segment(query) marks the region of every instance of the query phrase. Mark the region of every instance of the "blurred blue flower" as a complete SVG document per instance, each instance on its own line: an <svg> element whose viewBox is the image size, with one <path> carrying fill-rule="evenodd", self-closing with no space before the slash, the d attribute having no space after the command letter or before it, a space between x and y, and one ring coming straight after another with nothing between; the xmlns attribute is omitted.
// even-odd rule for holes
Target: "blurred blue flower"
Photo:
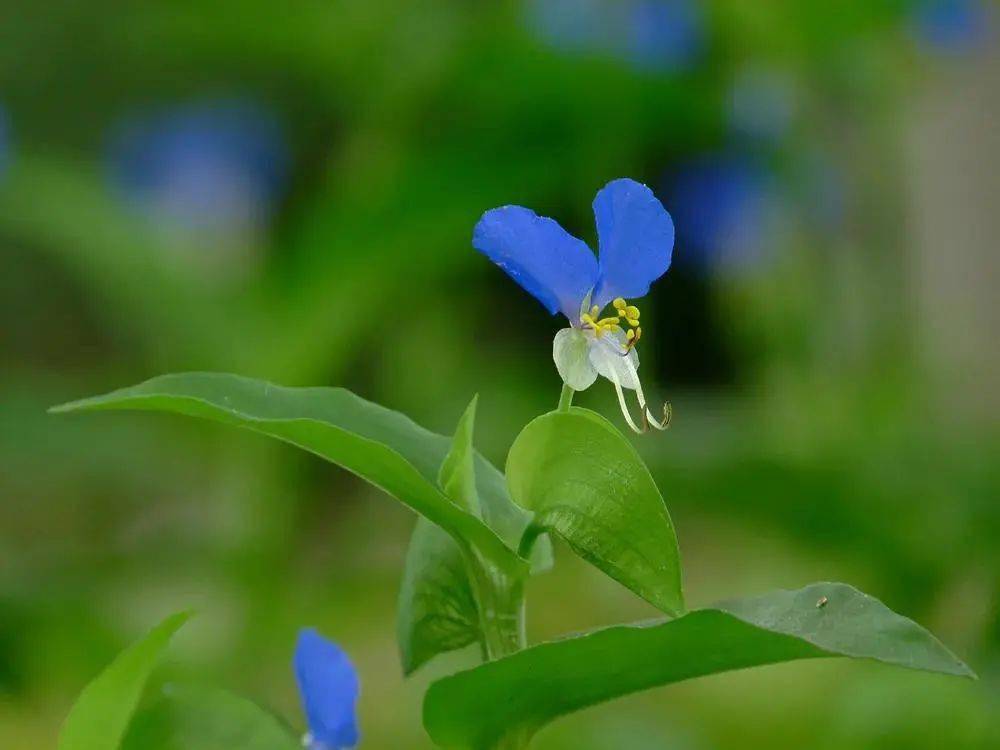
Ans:
<svg viewBox="0 0 1000 750"><path fill-rule="evenodd" d="M738 135L770 143L778 142L788 134L799 106L798 95L793 78L787 71L770 68L748 68L740 71L735 78L731 92L730 113L731 127Z"/></svg>
<svg viewBox="0 0 1000 750"><path fill-rule="evenodd" d="M593 203L600 249L599 260L584 242L567 233L558 223L521 206L506 206L487 211L474 228L473 246L489 258L552 313L563 312L571 326L556 333L553 347L554 359L564 382L575 390L586 390L600 374L614 383L624 417L633 430L643 433L648 426L666 427L649 414L639 379L636 346L642 333L639 310L625 299L642 297L649 291L650 285L669 269L675 230L670 216L648 187L629 179L616 179L600 189ZM623 389L636 390L644 427L636 427L625 404ZM607 317L601 317L602 310L611 303L614 311Z"/></svg>
<svg viewBox="0 0 1000 750"><path fill-rule="evenodd" d="M988 34L989 14L986 4L979 0L919 0L913 13L912 22L917 39L927 48L940 54L956 55L979 49L985 42Z"/></svg>
<svg viewBox="0 0 1000 750"><path fill-rule="evenodd" d="M841 165L828 154L813 151L807 152L801 160L799 178L796 182L796 192L800 193L805 204L804 213L811 223L820 230L827 234L841 230L847 218L850 193L848 177Z"/></svg>
<svg viewBox="0 0 1000 750"><path fill-rule="evenodd" d="M5 172L10 160L10 127L6 110L0 105L0 177Z"/></svg>
<svg viewBox="0 0 1000 750"><path fill-rule="evenodd" d="M212 101L181 107L163 115L136 117L124 123L114 137L110 150L110 165L115 183L135 204L164 225L216 234L239 234L258 230L266 223L275 200L284 188L288 166L288 154L280 126L269 112L249 103L233 101Z"/></svg>
<svg viewBox="0 0 1000 750"><path fill-rule="evenodd" d="M627 53L637 67L656 70L675 70L688 68L701 56L705 43L705 26L701 8L695 0L634 0L626 5L628 15L627 32L624 36Z"/></svg>
<svg viewBox="0 0 1000 750"><path fill-rule="evenodd" d="M344 652L334 643L322 637L316 630L310 628L300 631L295 650L293 665L307 722L308 730L303 743L308 750L345 750L356 747L359 738L356 716L356 704L359 693L359 680L355 669Z"/></svg>
<svg viewBox="0 0 1000 750"><path fill-rule="evenodd" d="M530 0L528 8L529 23L540 38L552 46L565 51L614 55L639 69L664 71L687 68L698 59L705 45L705 27L703 14L697 0Z"/></svg>
<svg viewBox="0 0 1000 750"><path fill-rule="evenodd" d="M704 267L749 268L762 260L767 248L773 203L772 183L769 173L746 156L726 154L699 159L682 166L668 181L666 191L676 223L679 241L685 250L684 259Z"/></svg>
<svg viewBox="0 0 1000 750"><path fill-rule="evenodd" d="M556 48L568 51L583 51L600 49L603 44L603 35L606 29L605 18L608 7L606 0L529 0L528 11L529 22L538 36Z"/></svg>

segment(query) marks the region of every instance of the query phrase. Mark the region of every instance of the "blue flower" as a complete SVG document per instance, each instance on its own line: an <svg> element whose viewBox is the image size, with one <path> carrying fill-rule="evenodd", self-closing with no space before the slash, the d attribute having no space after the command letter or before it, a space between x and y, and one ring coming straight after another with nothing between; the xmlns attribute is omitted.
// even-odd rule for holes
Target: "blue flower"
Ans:
<svg viewBox="0 0 1000 750"><path fill-rule="evenodd" d="M605 24L605 0L531 0L528 7L529 23L537 34L554 47L569 51L583 51L601 48Z"/></svg>
<svg viewBox="0 0 1000 750"><path fill-rule="evenodd" d="M776 68L757 67L743 69L737 73L730 95L730 124L737 135L767 143L777 143L789 133L798 110L800 95L793 76L787 71Z"/></svg>
<svg viewBox="0 0 1000 750"><path fill-rule="evenodd" d="M274 203L284 186L287 169L288 155L280 127L269 111L250 103L236 100L198 102L177 108L164 114L135 117L122 124L111 142L109 156L113 181L132 201L159 223L166 226L238 237L255 232L264 224Z"/></svg>
<svg viewBox="0 0 1000 750"><path fill-rule="evenodd" d="M917 39L928 48L946 55L957 55L980 48L987 37L990 15L985 4L980 0L922 0L915 7L912 22Z"/></svg>
<svg viewBox="0 0 1000 750"><path fill-rule="evenodd" d="M604 53L613 55L640 70L668 71L688 68L699 58L705 46L705 33L703 13L695 0L531 0L528 8L530 24L537 35L552 46L567 51L582 53Z"/></svg>
<svg viewBox="0 0 1000 750"><path fill-rule="evenodd" d="M637 67L654 70L676 70L688 68L700 57L705 45L704 21L700 7L694 0L638 0L631 3L628 12L627 32L624 37L627 44L627 52Z"/></svg>
<svg viewBox="0 0 1000 750"><path fill-rule="evenodd" d="M670 216L648 187L629 179L616 179L600 190L593 203L600 253L598 260L586 244L565 231L557 222L519 206L506 206L487 211L476 225L472 245L489 258L554 314L561 312L571 325L556 334L552 354L563 381L574 390L586 390L600 374L614 383L624 417L632 429L641 433L649 426L666 427L649 413L637 373L639 363L636 347L642 333L639 309L625 300L645 296L651 284L669 269L675 232ZM626 406L623 389L636 391L644 427L637 427ZM614 312L602 318L602 311L610 304Z"/></svg>
<svg viewBox="0 0 1000 750"><path fill-rule="evenodd" d="M684 257L706 268L722 268L732 271L743 271L758 265L767 252L774 216L774 194L769 174L752 159L740 154L725 153L697 159L682 165L668 181L666 193L670 198L679 232L685 243L685 249L692 251Z"/></svg>
<svg viewBox="0 0 1000 750"><path fill-rule="evenodd" d="M0 106L0 175L1 177L9 163L10 140L9 127L6 112L2 106Z"/></svg>
<svg viewBox="0 0 1000 750"><path fill-rule="evenodd" d="M359 738L356 717L356 704L359 692L359 683L356 671L345 653L334 643L322 637L316 630L310 628L300 631L296 646L293 664L308 727L303 745L310 750L345 750L356 746Z"/></svg>

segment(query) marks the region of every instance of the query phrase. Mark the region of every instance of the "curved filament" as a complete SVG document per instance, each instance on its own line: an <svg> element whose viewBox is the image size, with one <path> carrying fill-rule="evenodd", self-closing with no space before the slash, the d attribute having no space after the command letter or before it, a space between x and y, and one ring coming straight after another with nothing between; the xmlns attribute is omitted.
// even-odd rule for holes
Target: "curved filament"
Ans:
<svg viewBox="0 0 1000 750"><path fill-rule="evenodd" d="M637 370L631 361L626 357L624 362L635 384L637 397L642 415L644 428L643 432L647 431L650 426L659 431L664 431L669 427L672 414L672 408L670 402L665 402L663 406L663 416L661 420L657 420L650 411L638 376Z"/></svg>
<svg viewBox="0 0 1000 750"><path fill-rule="evenodd" d="M608 369L611 376L611 380L615 388L622 414L630 428L637 434L643 434L648 431L645 415L643 415L643 420L644 426L641 428L636 425L632 418L624 396L623 389L614 366L610 366Z"/></svg>

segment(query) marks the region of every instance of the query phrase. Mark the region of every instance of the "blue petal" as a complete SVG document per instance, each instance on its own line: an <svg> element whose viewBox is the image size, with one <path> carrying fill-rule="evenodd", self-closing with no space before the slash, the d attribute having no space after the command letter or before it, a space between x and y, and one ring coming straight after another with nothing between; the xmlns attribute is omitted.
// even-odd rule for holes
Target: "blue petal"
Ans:
<svg viewBox="0 0 1000 750"><path fill-rule="evenodd" d="M523 288L539 300L553 314L561 310L573 323L578 320L583 299L597 281L597 262L592 252L585 243L569 234L554 220L539 216L528 209L518 206L505 206L486 212L476 225L473 236L473 246L499 266Z"/></svg>
<svg viewBox="0 0 1000 750"><path fill-rule="evenodd" d="M337 750L355 747L359 741L356 717L356 703L359 692L359 683L356 671L346 655L336 644L323 638L313 629L303 629L299 634L294 657L294 668L313 746Z"/></svg>
<svg viewBox="0 0 1000 750"><path fill-rule="evenodd" d="M594 291L593 304L603 307L617 297L632 299L644 296L653 282L666 272L670 265L674 238L674 227L670 216L648 187L632 180L624 178L609 182L597 195L593 204L599 240L600 277Z"/></svg>

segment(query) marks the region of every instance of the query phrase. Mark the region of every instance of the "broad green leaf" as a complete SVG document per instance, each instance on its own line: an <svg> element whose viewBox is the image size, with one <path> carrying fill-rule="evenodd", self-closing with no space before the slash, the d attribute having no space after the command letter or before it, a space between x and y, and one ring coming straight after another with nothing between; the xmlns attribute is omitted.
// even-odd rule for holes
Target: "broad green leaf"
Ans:
<svg viewBox="0 0 1000 750"><path fill-rule="evenodd" d="M668 511L651 475L630 443L604 418L587 410L574 408L567 412L551 412L535 419L518 435L509 453L506 470L510 495L516 503L535 513L536 523L562 537L576 553L669 615L684 611L680 560L675 532Z"/></svg>
<svg viewBox="0 0 1000 750"><path fill-rule="evenodd" d="M251 701L221 689L201 686L171 684L166 686L160 699L136 716L123 744L123 750L257 750L301 750L301 742L286 724Z"/></svg>
<svg viewBox="0 0 1000 750"><path fill-rule="evenodd" d="M364 400L346 390L334 388L287 388L233 375L210 373L191 373L159 376L136 386L54 408L55 412L125 409L174 412L238 426L294 444L343 467L374 484L455 536L473 543L479 551L510 574L518 574L524 566L513 551L530 517L506 501L502 491L502 475L477 456L477 468L484 466L481 495L493 501L483 519L507 538L506 544L486 524L449 501L436 486L437 473L450 445L448 439L424 430L404 416Z"/></svg>
<svg viewBox="0 0 1000 750"><path fill-rule="evenodd" d="M481 640L478 609L468 573L466 556L453 538L425 519L418 519L407 553L397 612L397 635L404 674L410 674L436 655L459 649Z"/></svg>
<svg viewBox="0 0 1000 750"><path fill-rule="evenodd" d="M435 655L463 647L477 640L482 646L484 658L490 658L523 647L523 588L518 577L507 574L466 544L455 541L431 525L418 522L409 548L400 595L397 626L404 673L408 674ZM441 467L439 483L452 501L474 512L480 507L477 495L472 438L476 404L475 397L457 426L451 449Z"/></svg>
<svg viewBox="0 0 1000 750"><path fill-rule="evenodd" d="M611 627L581 636L535 646L517 654L438 681L431 686L424 701L424 723L433 741L446 750L487 750L507 741L514 748L554 718L630 693L700 676L753 666L802 659L837 656L870 659L897 666L974 678L973 672L925 629L848 585L839 583L817 583L795 591L778 591L756 597L725 602L662 623Z"/></svg>
<svg viewBox="0 0 1000 750"><path fill-rule="evenodd" d="M189 619L190 613L176 613L167 618L142 639L119 654L114 661L83 690L66 719L60 732L58 746L59 750L117 750L150 675L175 632Z"/></svg>
<svg viewBox="0 0 1000 750"><path fill-rule="evenodd" d="M476 597L469 576L469 565L474 563L471 550L423 519L418 519L407 553L397 611L397 636L404 675L408 675L435 656L482 640ZM457 505L476 515L480 512L474 465L473 435L477 397L474 397L459 421L450 449L440 467L438 482L446 496Z"/></svg>

